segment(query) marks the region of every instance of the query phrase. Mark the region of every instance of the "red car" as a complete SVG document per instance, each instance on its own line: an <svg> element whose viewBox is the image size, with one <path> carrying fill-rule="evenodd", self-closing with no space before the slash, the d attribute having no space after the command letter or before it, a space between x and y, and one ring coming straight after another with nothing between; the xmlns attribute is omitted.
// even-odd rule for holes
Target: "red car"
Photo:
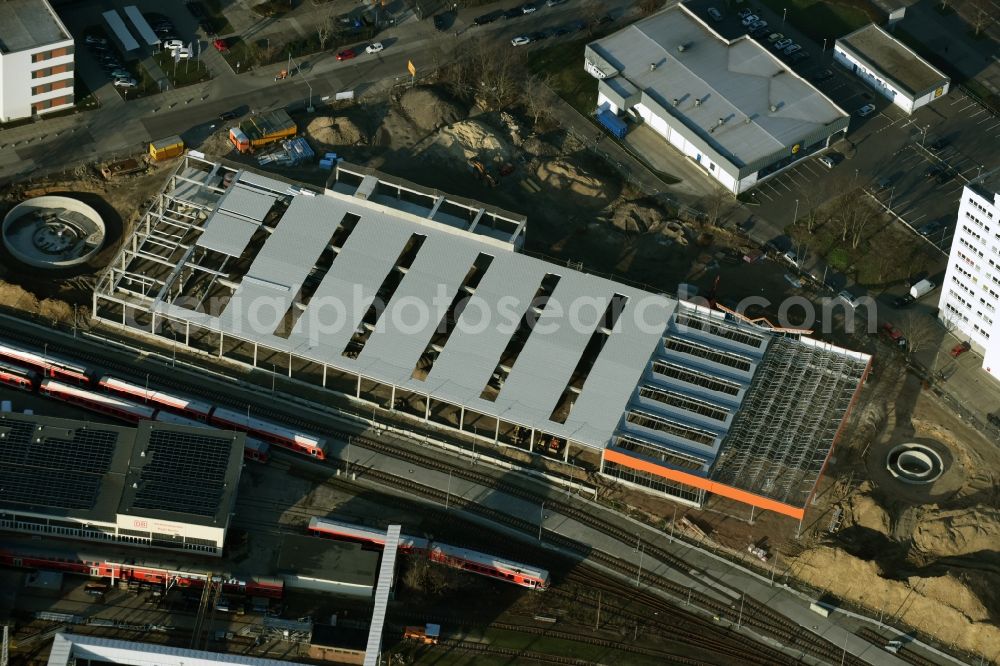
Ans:
<svg viewBox="0 0 1000 666"><path fill-rule="evenodd" d="M338 61L346 60L355 58L357 54L352 50L349 49L339 52L336 57Z"/></svg>
<svg viewBox="0 0 1000 666"><path fill-rule="evenodd" d="M213 45L219 52L224 53L228 52L228 45L226 39L216 39L213 41Z"/></svg>

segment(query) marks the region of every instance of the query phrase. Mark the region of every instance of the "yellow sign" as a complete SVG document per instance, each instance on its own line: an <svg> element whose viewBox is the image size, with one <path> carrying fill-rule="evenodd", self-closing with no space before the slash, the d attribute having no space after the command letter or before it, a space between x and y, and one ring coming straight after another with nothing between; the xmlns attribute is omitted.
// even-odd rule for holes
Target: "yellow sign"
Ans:
<svg viewBox="0 0 1000 666"><path fill-rule="evenodd" d="M934 94L934 98L940 97L943 93L944 89L943 87L939 87L935 90Z"/></svg>
<svg viewBox="0 0 1000 666"><path fill-rule="evenodd" d="M411 76L415 77L416 75L416 69L414 65L411 60L408 60L407 67L408 70L411 75Z"/></svg>
<svg viewBox="0 0 1000 666"><path fill-rule="evenodd" d="M795 144L792 148L791 150L792 154L795 154L801 150L801 144Z"/></svg>

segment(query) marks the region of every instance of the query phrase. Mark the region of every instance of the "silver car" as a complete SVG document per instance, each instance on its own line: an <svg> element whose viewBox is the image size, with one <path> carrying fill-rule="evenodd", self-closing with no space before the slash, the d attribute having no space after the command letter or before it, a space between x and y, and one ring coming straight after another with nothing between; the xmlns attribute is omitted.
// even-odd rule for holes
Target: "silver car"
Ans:
<svg viewBox="0 0 1000 666"><path fill-rule="evenodd" d="M801 46L797 44L793 44L782 50L785 55L791 55L801 50Z"/></svg>

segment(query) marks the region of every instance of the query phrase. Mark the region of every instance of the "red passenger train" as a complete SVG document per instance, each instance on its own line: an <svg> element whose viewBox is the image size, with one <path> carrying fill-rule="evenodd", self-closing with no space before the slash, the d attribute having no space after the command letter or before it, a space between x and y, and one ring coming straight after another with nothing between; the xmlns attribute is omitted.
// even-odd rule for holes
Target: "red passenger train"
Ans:
<svg viewBox="0 0 1000 666"><path fill-rule="evenodd" d="M142 582L184 588L202 588L210 577L221 577L224 592L276 598L282 598L284 582L279 579L254 576L242 577L171 563L136 558L134 553L123 554L120 558L73 550L59 551L38 549L18 546L0 546L0 565L17 568L54 570L99 578L108 578L113 582L122 580Z"/></svg>
<svg viewBox="0 0 1000 666"><path fill-rule="evenodd" d="M419 554L444 565L497 579L531 589L544 590L549 586L549 573L545 570L475 551L406 535L400 535L399 548L402 552ZM322 518L312 517L309 524L310 533L319 536L365 542L372 545L385 546L385 533L374 529L352 525Z"/></svg>
<svg viewBox="0 0 1000 666"><path fill-rule="evenodd" d="M86 368L44 352L40 354L12 344L4 342L0 344L0 358L37 369L43 376L86 385L90 382Z"/></svg>
<svg viewBox="0 0 1000 666"><path fill-rule="evenodd" d="M28 369L0 361L0 382L6 385L26 391L33 391L37 377L36 373Z"/></svg>

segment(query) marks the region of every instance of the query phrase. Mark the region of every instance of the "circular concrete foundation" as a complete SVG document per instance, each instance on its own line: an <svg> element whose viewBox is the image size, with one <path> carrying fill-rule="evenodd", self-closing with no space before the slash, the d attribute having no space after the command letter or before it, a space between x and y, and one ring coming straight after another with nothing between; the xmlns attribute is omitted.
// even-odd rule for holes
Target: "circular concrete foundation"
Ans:
<svg viewBox="0 0 1000 666"><path fill-rule="evenodd" d="M944 473L944 464L940 455L929 446L917 443L905 443L892 448L887 456L886 467L892 476L905 483L916 484L927 484L937 480Z"/></svg>
<svg viewBox="0 0 1000 666"><path fill-rule="evenodd" d="M3 242L7 250L18 260L33 267L51 269L74 267L84 263L100 249L104 241L105 227L101 216L90 206L70 197L56 196L43 196L24 201L11 209L4 219L2 229Z"/></svg>

